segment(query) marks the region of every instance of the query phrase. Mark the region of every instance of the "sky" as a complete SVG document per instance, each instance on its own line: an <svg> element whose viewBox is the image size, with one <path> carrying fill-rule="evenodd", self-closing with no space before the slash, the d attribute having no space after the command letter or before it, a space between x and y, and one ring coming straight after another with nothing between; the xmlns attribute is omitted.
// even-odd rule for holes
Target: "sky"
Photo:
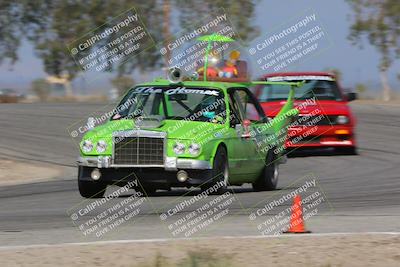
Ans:
<svg viewBox="0 0 400 267"><path fill-rule="evenodd" d="M363 49L352 45L347 38L351 21L352 10L344 0L323 1L317 0L283 0L279 1L266 0L258 2L255 11L254 25L258 26L261 34L249 44L253 46L268 37L270 33L277 29L283 29L293 21L305 14L316 14L318 23L329 38L329 45L316 55L310 56L290 67L290 70L307 71L319 71L329 68L339 68L343 75L342 86L352 89L358 83L364 83L372 90L380 88L379 74L378 70L379 56L375 48L366 44ZM6 63L0 64L0 88L13 88L25 93L30 87L31 81L37 78L47 77L42 66L41 60L36 57L33 48L29 42L24 40L18 50L19 59L17 63L12 66ZM109 80L114 75L103 73L92 77L93 74L86 74L79 77L74 81L73 86L76 90L106 92L111 87ZM397 78L400 68L399 60L392 65L389 75L390 84L394 89L398 89L400 84ZM253 71L256 76L264 73L258 66L253 64ZM149 74L146 78L152 78L153 74Z"/></svg>

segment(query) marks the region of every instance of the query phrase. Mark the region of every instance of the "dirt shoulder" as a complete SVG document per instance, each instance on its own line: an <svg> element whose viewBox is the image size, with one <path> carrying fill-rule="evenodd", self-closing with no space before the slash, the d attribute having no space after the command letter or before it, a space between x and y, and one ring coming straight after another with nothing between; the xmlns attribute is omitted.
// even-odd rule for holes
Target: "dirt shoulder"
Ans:
<svg viewBox="0 0 400 267"><path fill-rule="evenodd" d="M0 249L0 258L3 266L133 266L231 266L383 266L400 266L400 234L363 234L339 235L333 235L291 236L259 238L223 238L159 241L133 242L81 244L74 244L47 246L37 246Z"/></svg>
<svg viewBox="0 0 400 267"><path fill-rule="evenodd" d="M54 166L46 164L38 164L23 162L7 159L0 159L0 186L9 185L21 184L35 182L44 181L60 176L64 170L60 167Z"/></svg>

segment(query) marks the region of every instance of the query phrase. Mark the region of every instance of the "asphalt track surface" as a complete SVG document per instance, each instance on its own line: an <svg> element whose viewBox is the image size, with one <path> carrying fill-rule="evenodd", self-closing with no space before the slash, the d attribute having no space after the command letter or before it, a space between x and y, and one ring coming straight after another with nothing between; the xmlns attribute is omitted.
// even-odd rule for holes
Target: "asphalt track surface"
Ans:
<svg viewBox="0 0 400 267"><path fill-rule="evenodd" d="M155 196L147 198L140 206L139 213L100 237L95 237L93 233L86 236L76 227L93 217L83 216L74 222L69 216L88 204L79 194L77 187L75 161L78 151L74 139L69 136L67 128L72 124L78 122L70 130L82 125L92 111L105 108L97 104L0 104L0 158L11 158L19 160L54 164L65 168L64 175L53 181L30 184L0 187L0 246L31 244L74 242L84 242L98 240L168 238L186 237L181 233L174 236L168 226L182 217L203 207L205 203L217 198L217 196L211 196L196 202L164 221L159 216L185 200L191 200L199 191L191 191L180 189L169 192L160 192ZM264 207L268 203L294 190L305 182L304 177L314 177L318 185L318 191L324 194L324 201L318 208L318 213L306 220L306 227L314 233L345 232L366 232L371 231L400 232L400 106L368 105L353 103L352 107L358 119L357 131L359 144L359 155L354 156L336 155L331 151L318 151L298 153L280 168L279 190L272 192L254 192L247 186L232 188L229 192L232 202L228 204L229 212L213 223L206 226L191 236L225 236L260 235L257 224L249 219L249 214ZM97 215L124 200L132 199L133 190L123 196L109 201L95 210L93 214ZM267 216L273 216L281 210L275 209ZM282 205L288 207L290 203Z"/></svg>

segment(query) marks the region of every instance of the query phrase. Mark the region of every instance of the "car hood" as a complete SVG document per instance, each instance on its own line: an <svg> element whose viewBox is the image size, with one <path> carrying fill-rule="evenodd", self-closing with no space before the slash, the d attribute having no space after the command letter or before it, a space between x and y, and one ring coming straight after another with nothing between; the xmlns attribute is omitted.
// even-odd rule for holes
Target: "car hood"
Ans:
<svg viewBox="0 0 400 267"><path fill-rule="evenodd" d="M295 101L294 107L299 109L299 114L308 114L314 111L319 109L322 114L329 115L345 115L349 116L351 112L349 107L346 102L330 101L324 100L322 101L317 101L313 103L312 101L306 102L308 101ZM275 102L265 102L261 103L262 106L267 116L274 117L277 115L282 107L287 101L277 101Z"/></svg>
<svg viewBox="0 0 400 267"><path fill-rule="evenodd" d="M136 126L133 120L127 120L124 119L120 120L109 121L102 125L97 126L86 133L84 139L98 140L99 138L111 139L114 132L121 131L134 130L138 129L152 131L163 132L167 132L168 138L175 139L192 139L197 137L201 133L204 138L206 134L207 135L212 135L224 128L224 124L217 124L205 122L192 121L178 120L165 120L157 127L152 128L144 127L136 127Z"/></svg>

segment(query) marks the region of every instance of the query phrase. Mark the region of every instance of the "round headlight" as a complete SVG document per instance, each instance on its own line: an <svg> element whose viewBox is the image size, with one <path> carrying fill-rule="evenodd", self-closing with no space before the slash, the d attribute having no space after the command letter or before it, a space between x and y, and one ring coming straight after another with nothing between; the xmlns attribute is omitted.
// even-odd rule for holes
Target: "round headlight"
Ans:
<svg viewBox="0 0 400 267"><path fill-rule="evenodd" d="M82 144L82 148L83 152L88 153L92 151L93 147L93 143L89 140L85 140Z"/></svg>
<svg viewBox="0 0 400 267"><path fill-rule="evenodd" d="M177 141L173 147L174 152L179 155L184 153L185 149L185 145L181 143L178 143Z"/></svg>
<svg viewBox="0 0 400 267"><path fill-rule="evenodd" d="M191 155L195 155L194 156L199 154L200 152L201 147L200 145L196 143L192 143L189 147L189 152Z"/></svg>
<svg viewBox="0 0 400 267"><path fill-rule="evenodd" d="M349 123L349 118L346 116L340 115L342 116L339 116L337 117L336 122L338 124L345 124Z"/></svg>
<svg viewBox="0 0 400 267"><path fill-rule="evenodd" d="M107 147L107 143L103 140L99 140L97 143L97 152L102 153L106 151Z"/></svg>

